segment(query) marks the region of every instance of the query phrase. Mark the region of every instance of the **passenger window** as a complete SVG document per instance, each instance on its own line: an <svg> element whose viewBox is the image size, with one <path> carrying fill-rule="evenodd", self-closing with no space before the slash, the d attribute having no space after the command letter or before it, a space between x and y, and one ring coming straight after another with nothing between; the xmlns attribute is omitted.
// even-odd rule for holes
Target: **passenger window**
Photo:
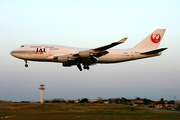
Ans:
<svg viewBox="0 0 180 120"><path fill-rule="evenodd" d="M21 45L21 47L24 47L24 45Z"/></svg>

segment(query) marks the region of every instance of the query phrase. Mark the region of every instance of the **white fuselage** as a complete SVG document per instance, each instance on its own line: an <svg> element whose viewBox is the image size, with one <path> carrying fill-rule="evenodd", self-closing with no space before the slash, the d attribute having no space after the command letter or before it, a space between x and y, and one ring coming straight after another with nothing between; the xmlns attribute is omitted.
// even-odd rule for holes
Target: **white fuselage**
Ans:
<svg viewBox="0 0 180 120"><path fill-rule="evenodd" d="M133 60L162 55L160 53L168 48L162 48L158 49L160 43L164 34L166 29L158 29L144 39L138 44L134 47L130 49L124 50L116 50L110 49L113 47L123 43L128 39L124 38L116 42L106 45L92 49L87 49L68 47L64 46L50 45L23 45L19 48L11 52L11 55L18 58L23 59L25 62L25 67L28 67L27 61L29 60L34 61L57 62L61 62L64 67L69 67L75 65L77 65L78 69L81 71L84 69L90 70L89 66L98 63L115 63Z"/></svg>
<svg viewBox="0 0 180 120"><path fill-rule="evenodd" d="M87 49L76 48L63 46L51 45L24 45L17 49L12 51L11 54L12 55L15 57L26 60L37 61L57 62L60 62L56 59L53 59L54 56L58 56L70 54L77 53L80 51L87 50ZM114 63L127 61L144 58L149 57L157 56L161 54L160 53L158 54L144 55L140 54L140 53L148 51L149 50L126 49L128 50L117 50L109 49L111 50L106 50L110 53L95 59L97 59L96 63Z"/></svg>

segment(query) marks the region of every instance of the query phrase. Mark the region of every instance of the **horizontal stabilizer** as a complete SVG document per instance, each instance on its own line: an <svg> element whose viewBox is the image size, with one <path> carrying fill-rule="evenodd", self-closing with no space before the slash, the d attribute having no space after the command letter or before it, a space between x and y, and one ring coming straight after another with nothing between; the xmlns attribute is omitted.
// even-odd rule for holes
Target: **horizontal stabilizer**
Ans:
<svg viewBox="0 0 180 120"><path fill-rule="evenodd" d="M158 49L146 52L142 53L139 54L148 54L146 55L151 54L157 54L167 49L168 48L160 48L162 49Z"/></svg>

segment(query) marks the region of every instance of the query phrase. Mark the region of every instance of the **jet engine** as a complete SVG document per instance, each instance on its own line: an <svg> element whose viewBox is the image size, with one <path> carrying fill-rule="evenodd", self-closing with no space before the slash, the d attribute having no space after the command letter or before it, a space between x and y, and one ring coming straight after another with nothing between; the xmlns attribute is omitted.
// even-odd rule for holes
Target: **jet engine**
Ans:
<svg viewBox="0 0 180 120"><path fill-rule="evenodd" d="M66 55L62 56L58 56L57 60L60 62L64 63L68 62L68 56Z"/></svg>
<svg viewBox="0 0 180 120"><path fill-rule="evenodd" d="M79 52L79 56L82 58L88 58L93 55L92 51L91 53L90 50L86 50L88 51L81 51Z"/></svg>

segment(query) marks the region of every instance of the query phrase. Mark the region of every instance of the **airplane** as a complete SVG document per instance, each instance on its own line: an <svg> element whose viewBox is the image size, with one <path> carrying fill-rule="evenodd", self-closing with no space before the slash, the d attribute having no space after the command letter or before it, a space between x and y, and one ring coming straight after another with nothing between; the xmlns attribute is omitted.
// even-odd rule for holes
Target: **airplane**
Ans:
<svg viewBox="0 0 180 120"><path fill-rule="evenodd" d="M134 47L129 49L124 50L116 49L109 49L120 44L124 43L127 39L128 38L124 38L116 42L103 46L92 49L86 49L70 47L65 46L51 45L23 45L19 48L15 50L13 50L10 54L15 57L21 59L25 60L25 67L28 67L27 61L33 61L52 62L57 62L62 63L63 67L69 67L74 66L76 65L81 72L84 69L88 70L90 69L89 65L94 65L99 63L103 64L104 63L110 64L108 63L116 63L146 58L151 57L158 56L162 54L162 51L166 50L168 48L162 48L158 49L159 46L164 34L166 30L167 29L157 29L147 37Z"/></svg>

